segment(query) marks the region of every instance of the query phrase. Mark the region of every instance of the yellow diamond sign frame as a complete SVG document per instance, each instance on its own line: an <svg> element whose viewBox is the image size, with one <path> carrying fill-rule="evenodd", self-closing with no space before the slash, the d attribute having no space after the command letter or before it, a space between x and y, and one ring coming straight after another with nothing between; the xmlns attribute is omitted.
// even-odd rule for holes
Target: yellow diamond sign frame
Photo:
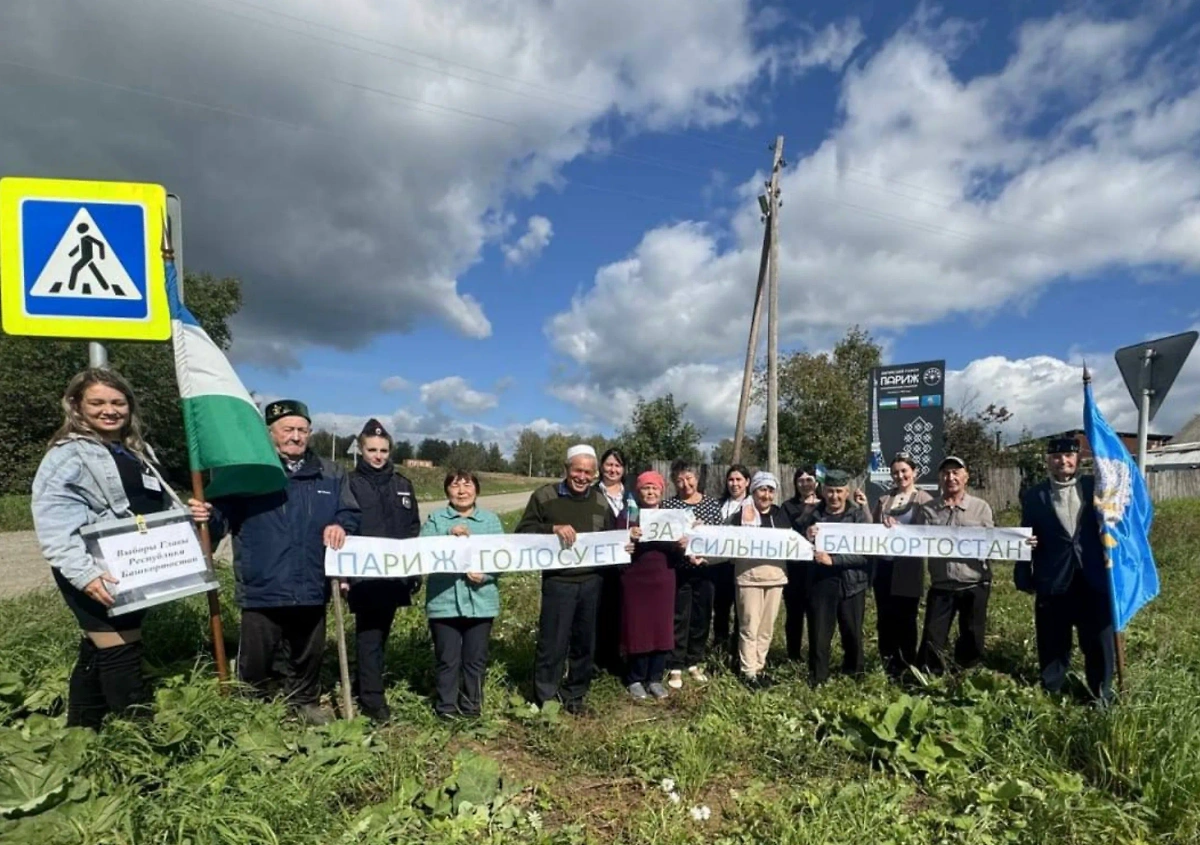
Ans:
<svg viewBox="0 0 1200 845"><path fill-rule="evenodd" d="M0 181L0 315L6 334L94 340L162 341L170 339L171 327L162 250L167 195L164 186L152 184L7 177Z"/></svg>

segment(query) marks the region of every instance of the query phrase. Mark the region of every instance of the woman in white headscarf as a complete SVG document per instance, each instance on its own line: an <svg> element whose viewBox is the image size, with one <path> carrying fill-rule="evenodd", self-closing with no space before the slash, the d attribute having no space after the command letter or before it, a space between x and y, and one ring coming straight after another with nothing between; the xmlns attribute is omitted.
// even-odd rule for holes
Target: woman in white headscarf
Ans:
<svg viewBox="0 0 1200 845"><path fill-rule="evenodd" d="M763 673L782 599L782 595L788 579L785 561L748 558L734 560L737 588L737 609L739 633L739 668L744 681L751 687L767 686L771 682ZM774 501L779 482L770 472L757 472L750 481L750 500L733 519L733 524L742 526L791 529L792 525L788 517Z"/></svg>

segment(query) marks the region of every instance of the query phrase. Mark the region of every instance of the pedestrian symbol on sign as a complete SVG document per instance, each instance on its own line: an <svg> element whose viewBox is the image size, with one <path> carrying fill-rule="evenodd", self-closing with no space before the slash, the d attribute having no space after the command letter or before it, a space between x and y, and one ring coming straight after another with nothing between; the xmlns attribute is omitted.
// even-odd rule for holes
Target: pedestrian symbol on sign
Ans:
<svg viewBox="0 0 1200 845"><path fill-rule="evenodd" d="M143 299L141 293L86 207L80 207L38 276L30 292L31 296L99 298L132 301Z"/></svg>

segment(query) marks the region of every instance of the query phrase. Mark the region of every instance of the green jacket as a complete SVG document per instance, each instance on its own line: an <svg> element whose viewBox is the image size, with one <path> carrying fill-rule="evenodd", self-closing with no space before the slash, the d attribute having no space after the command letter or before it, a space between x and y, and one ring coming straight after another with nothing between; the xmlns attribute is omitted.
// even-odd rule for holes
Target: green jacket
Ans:
<svg viewBox="0 0 1200 845"><path fill-rule="evenodd" d="M499 592L495 574L486 574L484 582L478 585L471 584L463 574L434 573L426 577L426 614L428 619L449 618L493 618L498 615L500 607ZM421 536L447 536L453 527L460 524L466 525L472 535L503 534L503 528L495 513L477 507L470 516L464 517L448 505L430 514L420 532Z"/></svg>

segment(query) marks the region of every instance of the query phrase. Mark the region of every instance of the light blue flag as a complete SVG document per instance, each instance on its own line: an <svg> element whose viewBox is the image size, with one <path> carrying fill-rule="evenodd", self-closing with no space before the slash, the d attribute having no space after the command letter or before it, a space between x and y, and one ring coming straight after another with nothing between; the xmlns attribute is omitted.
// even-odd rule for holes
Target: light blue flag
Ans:
<svg viewBox="0 0 1200 845"><path fill-rule="evenodd" d="M1149 539L1153 516L1153 508L1144 479L1135 461L1095 404L1090 381L1085 380L1084 428L1093 453L1096 480L1095 505L1101 520L1102 543L1105 549L1113 604L1115 631L1122 631L1140 608L1158 595L1159 581Z"/></svg>

